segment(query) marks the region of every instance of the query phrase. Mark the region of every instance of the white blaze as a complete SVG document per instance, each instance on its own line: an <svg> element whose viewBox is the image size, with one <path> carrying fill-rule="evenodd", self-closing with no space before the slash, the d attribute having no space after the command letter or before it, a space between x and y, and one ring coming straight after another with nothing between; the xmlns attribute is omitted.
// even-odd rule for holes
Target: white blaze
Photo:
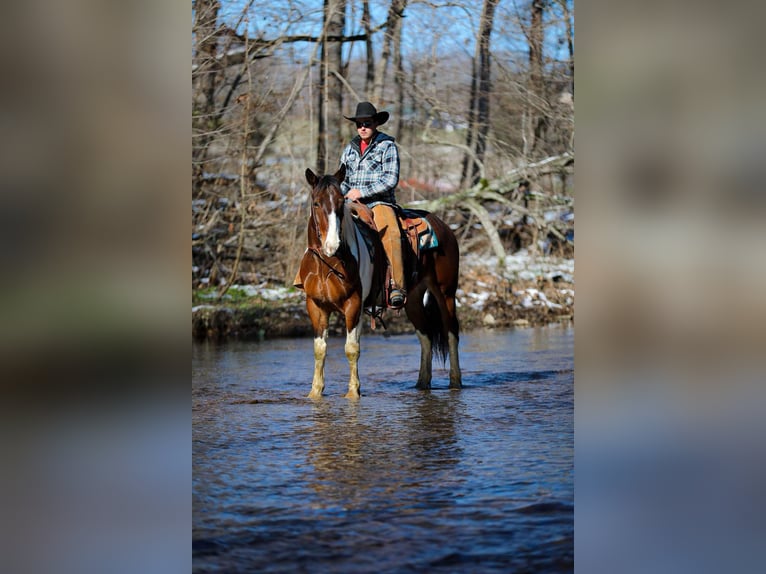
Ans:
<svg viewBox="0 0 766 574"><path fill-rule="evenodd" d="M327 234L322 246L322 249L325 255L329 257L334 255L340 246L340 237L337 217L334 212L329 214L328 219L328 227Z"/></svg>

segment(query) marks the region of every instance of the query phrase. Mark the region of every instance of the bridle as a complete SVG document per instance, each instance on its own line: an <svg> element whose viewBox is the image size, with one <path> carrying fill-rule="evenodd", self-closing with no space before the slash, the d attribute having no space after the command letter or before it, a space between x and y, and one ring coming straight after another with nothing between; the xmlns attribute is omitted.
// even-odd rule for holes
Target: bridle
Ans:
<svg viewBox="0 0 766 574"><path fill-rule="evenodd" d="M330 273L335 274L340 280L345 280L345 275L334 267L325 257L322 253L320 249L314 246L311 246L307 249L314 254L317 258L329 268ZM317 218L315 215L315 209L312 200L311 213L311 218L314 224L315 232L320 244L322 243L322 235L320 231ZM346 246L341 233L341 243L337 251L339 251ZM339 222L339 230L341 226L341 222ZM337 254L334 257L338 259Z"/></svg>

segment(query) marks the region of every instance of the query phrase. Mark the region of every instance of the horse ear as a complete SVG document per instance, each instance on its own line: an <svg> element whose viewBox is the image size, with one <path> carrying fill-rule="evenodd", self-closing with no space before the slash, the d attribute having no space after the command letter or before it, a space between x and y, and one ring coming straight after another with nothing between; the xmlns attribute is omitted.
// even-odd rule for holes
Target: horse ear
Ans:
<svg viewBox="0 0 766 574"><path fill-rule="evenodd" d="M317 177L311 169L307 168L305 172L306 179L309 184L312 188L315 186L318 179Z"/></svg>
<svg viewBox="0 0 766 574"><path fill-rule="evenodd" d="M334 177L339 181L337 182L341 183L344 181L346 172L346 168L345 164L342 164L339 169L334 175Z"/></svg>

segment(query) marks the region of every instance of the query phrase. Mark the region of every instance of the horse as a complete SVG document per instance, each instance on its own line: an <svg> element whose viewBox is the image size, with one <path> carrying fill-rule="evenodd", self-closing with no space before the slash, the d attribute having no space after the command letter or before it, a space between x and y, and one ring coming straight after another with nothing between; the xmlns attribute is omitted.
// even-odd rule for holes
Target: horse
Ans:
<svg viewBox="0 0 766 574"><path fill-rule="evenodd" d="M339 187L345 176L345 165L332 175L317 175L307 168L304 175L311 188L311 206L307 232L307 247L302 257L298 276L306 295L306 306L314 334L314 372L309 398L320 398L324 390L324 370L327 348L329 318L334 311L345 318L346 336L345 353L349 363L350 375L346 398L360 398L360 383L358 373L362 313L365 308L374 316L374 309L384 306L387 264L382 244L377 233L370 234L372 249L368 247L354 219L357 212L365 208L356 202L346 201ZM438 248L418 253L407 245L403 245L408 296L404 307L406 315L415 328L421 347L421 359L416 389L430 389L434 347L443 361L450 355L450 389L458 389L462 387L458 353L459 331L455 300L458 282L459 252L456 237L445 223L432 213L426 216L438 240Z"/></svg>

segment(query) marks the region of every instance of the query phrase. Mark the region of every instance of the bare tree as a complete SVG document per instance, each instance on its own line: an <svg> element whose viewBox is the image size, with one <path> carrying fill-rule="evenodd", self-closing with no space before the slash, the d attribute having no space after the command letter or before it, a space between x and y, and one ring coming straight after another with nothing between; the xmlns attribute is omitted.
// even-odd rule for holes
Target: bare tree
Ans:
<svg viewBox="0 0 766 574"><path fill-rule="evenodd" d="M340 131L340 124L338 120L342 113L343 92L342 75L342 43L328 37L342 37L345 26L345 16L346 0L324 0L325 32L322 43L322 52L319 76L319 92L317 148L317 169L321 173L325 173L331 164L330 155L337 155L337 151L342 144L342 139Z"/></svg>
<svg viewBox="0 0 766 574"><path fill-rule="evenodd" d="M489 125L489 103L491 87L490 66L490 37L492 32L495 9L499 0L485 0L484 2L476 44L476 54L474 58L469 109L469 119L466 145L473 151L464 156L462 179L464 186L473 186L479 181L480 166L483 162L486 148L486 142Z"/></svg>
<svg viewBox="0 0 766 574"><path fill-rule="evenodd" d="M396 28L393 40L393 54L395 101L394 115L395 119L394 132L401 142L404 120L404 99L406 78L403 64L402 49L402 31L403 27L401 23Z"/></svg>
<svg viewBox="0 0 766 574"><path fill-rule="evenodd" d="M382 105L384 102L384 89L389 61L391 58L392 46L401 26L401 23L408 0L391 0L386 20L381 55L376 64L374 85L371 99L375 105Z"/></svg>
<svg viewBox="0 0 766 574"><path fill-rule="evenodd" d="M218 19L221 6L218 0L195 0L193 4L195 18L193 26L193 31L196 38L193 63L196 70L192 78L194 100L192 122L195 139L192 149L193 183L194 196L200 192L204 162L211 137L210 133L214 128L215 96L221 70L220 63L216 56L219 33Z"/></svg>
<svg viewBox="0 0 766 574"><path fill-rule="evenodd" d="M402 157L401 202L429 200L460 234L469 249L489 249L501 258L512 249L504 221L517 222L523 214L546 226L540 211L574 199L555 196L572 169L573 103L571 96L574 70L572 0L454 1L386 0L385 20L376 19L376 2L359 0L359 31L346 32L348 0L328 0L319 4L306 0L294 0L275 10L267 0L194 0L193 103L193 153L194 177L193 214L193 286L217 285L220 294L236 282L291 281L304 233L305 192L302 171L317 153L317 170L330 171L342 147L343 98L367 99L393 112L392 134L399 140ZM523 204L516 191L520 179L530 180L533 191L542 193L541 207ZM362 42L360 50L341 50L347 42ZM558 48L548 41L557 37Z"/></svg>
<svg viewBox="0 0 766 574"><path fill-rule="evenodd" d="M574 35L571 12L569 5L570 0L557 0L558 3L562 10L564 23L566 32L566 37L569 59L569 64L568 69L570 81L570 86L572 97L574 97Z"/></svg>
<svg viewBox="0 0 766 574"><path fill-rule="evenodd" d="M371 29L371 18L370 13L369 0L363 0L362 9L363 7L362 24L363 30L366 37L365 41L366 55L366 69L364 88L364 93L369 94L375 82L374 53Z"/></svg>
<svg viewBox="0 0 766 574"><path fill-rule="evenodd" d="M530 24L528 32L529 56L529 80L528 87L530 99L530 104L528 109L530 146L530 153L533 157L541 155L548 119L546 114L539 110L545 109L548 100L546 92L543 74L544 70L544 57L543 53L544 35L543 17L546 7L546 0L532 0L530 7Z"/></svg>

